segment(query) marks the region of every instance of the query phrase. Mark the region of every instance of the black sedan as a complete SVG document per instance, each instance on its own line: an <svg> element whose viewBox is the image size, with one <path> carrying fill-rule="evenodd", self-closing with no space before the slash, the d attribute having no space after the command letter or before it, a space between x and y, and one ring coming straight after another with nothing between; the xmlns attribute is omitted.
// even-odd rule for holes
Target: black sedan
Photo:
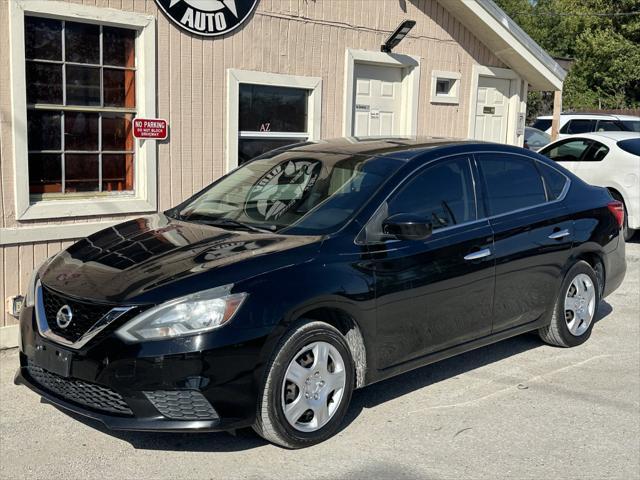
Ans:
<svg viewBox="0 0 640 480"><path fill-rule="evenodd" d="M515 147L484 143L433 139L340 140L300 145L273 151L236 169L174 209L101 230L53 257L34 273L21 315L21 365L15 379L59 406L101 421L112 429L170 431L218 431L252 426L264 438L288 448L306 447L326 439L338 431L355 389L474 348L530 331L538 331L544 341L564 348L579 345L589 339L600 300L620 286L625 273L625 245L621 233L624 209L605 189L591 186L543 156Z"/></svg>

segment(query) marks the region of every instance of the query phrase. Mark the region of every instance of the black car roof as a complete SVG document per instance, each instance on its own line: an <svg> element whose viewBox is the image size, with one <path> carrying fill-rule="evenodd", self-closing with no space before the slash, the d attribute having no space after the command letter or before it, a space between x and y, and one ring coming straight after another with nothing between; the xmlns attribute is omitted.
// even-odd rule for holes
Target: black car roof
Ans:
<svg viewBox="0 0 640 480"><path fill-rule="evenodd" d="M475 140L466 140L442 137L425 137L346 137L309 142L285 147L286 151L345 154L352 155L382 156L408 160L425 151L441 147L459 145L485 144Z"/></svg>

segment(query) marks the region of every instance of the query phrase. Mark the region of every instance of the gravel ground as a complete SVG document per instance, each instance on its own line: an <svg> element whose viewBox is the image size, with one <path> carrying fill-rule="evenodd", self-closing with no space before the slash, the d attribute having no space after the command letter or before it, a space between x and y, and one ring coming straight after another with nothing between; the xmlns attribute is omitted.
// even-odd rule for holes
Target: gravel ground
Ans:
<svg viewBox="0 0 640 480"><path fill-rule="evenodd" d="M628 245L628 274L622 287L601 304L598 322L589 343L574 349L553 348L542 344L535 335L525 335L435 364L355 392L346 427L338 436L318 446L300 451L288 451L268 444L247 431L235 436L227 434L164 434L108 432L99 424L63 413L23 387L13 386L12 379L18 362L15 350L0 353L0 478L101 478L243 478L316 479L367 478L417 478L440 479L481 478L526 478L537 479L616 478L628 480L640 478L640 241L637 235L634 243Z"/></svg>

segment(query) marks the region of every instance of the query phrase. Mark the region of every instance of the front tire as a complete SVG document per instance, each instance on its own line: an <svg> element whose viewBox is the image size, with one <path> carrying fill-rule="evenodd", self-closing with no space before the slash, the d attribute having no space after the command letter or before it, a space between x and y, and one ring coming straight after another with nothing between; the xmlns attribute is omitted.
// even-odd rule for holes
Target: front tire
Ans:
<svg viewBox="0 0 640 480"><path fill-rule="evenodd" d="M349 347L343 335L331 325L317 321L304 321L289 332L281 341L267 367L261 397L259 401L256 422L253 427L258 434L270 442L291 449L307 447L321 442L336 434L348 409L355 382L355 369Z"/></svg>
<svg viewBox="0 0 640 480"><path fill-rule="evenodd" d="M539 329L539 334L543 341L549 344L562 347L572 347L582 344L590 337L600 300L600 287L596 273L590 265L584 261L579 261L570 268L565 277L553 311L551 321L548 326Z"/></svg>

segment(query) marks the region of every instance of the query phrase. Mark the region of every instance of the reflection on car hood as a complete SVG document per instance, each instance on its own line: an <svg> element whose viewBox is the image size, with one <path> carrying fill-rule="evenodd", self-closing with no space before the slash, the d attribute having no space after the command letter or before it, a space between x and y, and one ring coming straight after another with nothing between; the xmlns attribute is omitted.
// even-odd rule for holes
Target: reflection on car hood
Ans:
<svg viewBox="0 0 640 480"><path fill-rule="evenodd" d="M250 277L280 267L291 259L278 259L278 255L317 242L320 237L290 236L276 234L232 231L205 225L179 221L161 214L129 221L100 231L78 242L55 257L41 275L42 282L52 289L73 297L117 303L127 302L156 302ZM311 254L296 253L298 263L308 260ZM222 267L227 267L224 278L216 272ZM178 281L198 275L204 276L193 281ZM258 257L262 260L269 254L269 261L255 261ZM239 267L232 273L227 270L235 266Z"/></svg>

